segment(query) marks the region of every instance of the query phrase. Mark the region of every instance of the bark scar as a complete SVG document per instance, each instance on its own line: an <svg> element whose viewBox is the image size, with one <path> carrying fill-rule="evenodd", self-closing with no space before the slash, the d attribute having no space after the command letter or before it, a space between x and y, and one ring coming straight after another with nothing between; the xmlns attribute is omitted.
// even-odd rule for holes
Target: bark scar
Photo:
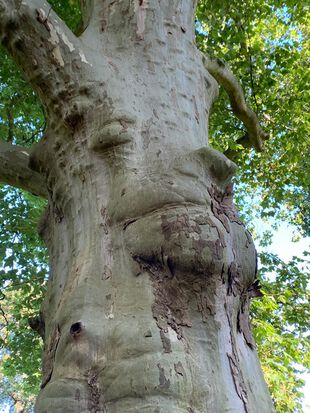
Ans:
<svg viewBox="0 0 310 413"><path fill-rule="evenodd" d="M44 367L45 373L42 380L41 389L43 389L51 379L52 376L55 357L61 334L60 335L60 330L58 324L54 329L53 333L50 336L47 346L46 359L44 363L45 365Z"/></svg>
<svg viewBox="0 0 310 413"><path fill-rule="evenodd" d="M144 0L139 0L137 11L136 10L137 16L137 30L136 32L138 40L143 40L144 36L145 26L145 11Z"/></svg>

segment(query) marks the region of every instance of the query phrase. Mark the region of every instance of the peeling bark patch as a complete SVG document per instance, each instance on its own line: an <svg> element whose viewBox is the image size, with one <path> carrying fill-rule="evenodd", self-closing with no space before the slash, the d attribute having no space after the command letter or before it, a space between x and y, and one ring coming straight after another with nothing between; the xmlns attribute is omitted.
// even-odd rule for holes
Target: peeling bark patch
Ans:
<svg viewBox="0 0 310 413"><path fill-rule="evenodd" d="M64 61L59 45L60 40L56 29L48 19L43 9L36 9L37 17L38 21L45 26L46 30L50 33L50 37L48 41L53 47L51 54L53 59L58 66L63 67L65 65ZM63 33L62 35L62 39L69 48L70 52L75 49L69 41Z"/></svg>
<svg viewBox="0 0 310 413"><path fill-rule="evenodd" d="M238 327L238 331L243 333L244 338L248 346L252 349L255 347L255 343L252 335L250 325L248 312L245 312L241 310L239 310L237 319L238 319L237 325Z"/></svg>
<svg viewBox="0 0 310 413"><path fill-rule="evenodd" d="M179 340L183 339L186 346L187 344L184 338L184 327L190 328L192 325L189 313L189 304L191 300L197 303L197 310L200 312L203 322L206 322L210 315L215 315L214 298L215 294L214 283L206 273L198 274L191 274L181 275L176 271L172 278L170 272L162 265L154 262L148 263L139 257L135 257L135 261L139 263L142 272L147 271L150 276L153 285L154 301L152 308L153 317L156 321L158 328L162 331L161 335L162 341L170 326L174 330ZM169 345L166 340L163 344L165 351L170 351Z"/></svg>
<svg viewBox="0 0 310 413"><path fill-rule="evenodd" d="M98 383L98 373L91 370L91 369L86 373L88 387L89 389L90 396L88 402L88 408L91 413L106 413L106 409L104 405L103 401L100 401L101 396L101 392Z"/></svg>
<svg viewBox="0 0 310 413"><path fill-rule="evenodd" d="M108 220L107 217L107 212L105 207L103 205L100 210L101 217L103 218L103 222L100 224L103 229L104 232L107 236L109 232Z"/></svg>
<svg viewBox="0 0 310 413"><path fill-rule="evenodd" d="M169 338L169 337L166 336L163 330L160 330L160 335L163 346L164 352L167 353L171 353L172 351L171 346L171 342Z"/></svg>
<svg viewBox="0 0 310 413"><path fill-rule="evenodd" d="M157 366L159 370L159 386L157 386L161 389L169 389L170 385L170 379L167 379L165 376L165 372L163 366L162 368L160 364L157 364Z"/></svg>
<svg viewBox="0 0 310 413"><path fill-rule="evenodd" d="M174 232L178 232L182 230L184 227L188 227L188 216L184 214L185 215L177 215L177 219L176 220L172 222L168 221L167 217L166 215L162 215L162 229L165 240L169 240Z"/></svg>
<svg viewBox="0 0 310 413"><path fill-rule="evenodd" d="M57 46L53 49L52 54L52 56L56 64L57 64L61 67L64 67L65 64L62 56L61 53L59 46Z"/></svg>
<svg viewBox="0 0 310 413"><path fill-rule="evenodd" d="M247 291L248 295L249 298L262 297L263 295L263 293L261 291L260 281L257 278L248 289Z"/></svg>
<svg viewBox="0 0 310 413"><path fill-rule="evenodd" d="M199 254L197 255L201 255L202 252L205 247L208 246L210 247L210 243L211 244L213 248L213 242L209 242L202 239L195 240L194 238L193 242L193 246L194 250Z"/></svg>
<svg viewBox="0 0 310 413"><path fill-rule="evenodd" d="M179 360L179 362L174 364L174 367L176 374L181 376L184 377L186 376L185 371L183 367L181 362Z"/></svg>
<svg viewBox="0 0 310 413"><path fill-rule="evenodd" d="M143 259L139 257L134 257L135 261L139 263L142 272L147 271L150 276L153 285L154 301L152 308L153 317L156 321L158 327L163 333L167 333L169 326L175 331L179 340L183 338L183 332L182 327L191 327L188 311L189 299L192 284L190 280L183 281L176 276L171 277L170 271L161 264L153 262L147 262ZM167 339L166 335L161 335L161 339L165 338L163 345L165 351L170 352L170 348Z"/></svg>
<svg viewBox="0 0 310 413"><path fill-rule="evenodd" d="M82 62L86 64L90 64L88 65L92 66L92 64L88 62L83 51L80 49L79 50L79 55L81 59Z"/></svg>
<svg viewBox="0 0 310 413"><path fill-rule="evenodd" d="M230 227L229 223L234 222L238 224L243 226L243 223L240 218L233 202L233 187L230 183L223 192L214 185L208 188L208 192L211 198L211 208L214 215L223 225L228 233L230 233ZM216 177L216 171L213 171L213 173Z"/></svg>
<svg viewBox="0 0 310 413"><path fill-rule="evenodd" d="M110 267L109 269L109 267L105 265L104 268L103 273L101 279L103 280L107 280L111 278L112 276L112 271Z"/></svg>
<svg viewBox="0 0 310 413"><path fill-rule="evenodd" d="M229 354L227 354L229 361L232 377L234 382L236 391L239 397L242 401L244 405L245 413L249 413L248 407L248 403L247 394L244 381L240 370L238 366L238 362L239 361L235 360L235 357Z"/></svg>
<svg viewBox="0 0 310 413"><path fill-rule="evenodd" d="M61 37L63 41L69 49L70 52L73 52L75 48L74 47L73 45L69 40L64 33L61 33Z"/></svg>
<svg viewBox="0 0 310 413"><path fill-rule="evenodd" d="M247 344L253 350L255 346L255 342L251 331L251 327L249 317L249 300L254 297L258 297L262 296L260 289L259 280L256 280L243 294L241 298L241 307L238 312L237 321L237 327L239 332L242 333Z"/></svg>
<svg viewBox="0 0 310 413"><path fill-rule="evenodd" d="M244 407L246 413L249 413L248 406L247 392L246 387L243 376L242 371L240 368L240 362L238 356L237 350L236 349L237 347L234 334L234 328L232 323L231 314L227 302L225 302L225 308L226 314L230 329L230 336L231 340L232 354L226 353L228 358L231 372L235 387L238 397L242 400Z"/></svg>
<svg viewBox="0 0 310 413"><path fill-rule="evenodd" d="M209 303L210 300L208 296L201 291L196 295L197 303L197 308L200 313L201 313L203 323L204 322L206 322L209 316L215 314L215 311L213 310L213 306L210 306Z"/></svg>
<svg viewBox="0 0 310 413"><path fill-rule="evenodd" d="M228 283L227 294L229 295L233 294L235 296L239 293L241 292L240 279L240 271L238 266L236 262L232 262L229 267L228 270Z"/></svg>
<svg viewBox="0 0 310 413"><path fill-rule="evenodd" d="M46 15L44 10L40 8L41 9L36 9L37 16L37 20L42 24L43 24L48 31L50 31L50 28L48 23L48 19Z"/></svg>

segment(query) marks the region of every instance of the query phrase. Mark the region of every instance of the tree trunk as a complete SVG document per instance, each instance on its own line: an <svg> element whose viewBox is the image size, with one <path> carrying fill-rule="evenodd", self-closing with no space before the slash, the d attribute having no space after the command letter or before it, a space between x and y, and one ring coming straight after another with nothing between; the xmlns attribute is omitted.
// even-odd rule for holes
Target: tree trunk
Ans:
<svg viewBox="0 0 310 413"><path fill-rule="evenodd" d="M108 1L96 0L85 10L89 20L87 28L78 40L65 31L53 13L48 15L45 6L31 11L34 22L46 51L23 66L26 75L45 104L48 124L45 136L32 153L29 167L45 177L48 193L48 208L40 224L40 231L49 249L51 269L47 295L42 310L42 320L45 324L45 342L42 389L37 400L36 413L118 412L175 413L272 412L273 408L261 371L249 325L248 314L249 299L256 294L256 253L251 237L242 224L233 205L231 178L236 167L225 156L208 147L208 116L213 101L217 95L217 84L206 70L194 42L194 2L187 0L138 0ZM7 47L20 65L21 57L9 41ZM43 59L46 69L44 76L37 67Z"/></svg>

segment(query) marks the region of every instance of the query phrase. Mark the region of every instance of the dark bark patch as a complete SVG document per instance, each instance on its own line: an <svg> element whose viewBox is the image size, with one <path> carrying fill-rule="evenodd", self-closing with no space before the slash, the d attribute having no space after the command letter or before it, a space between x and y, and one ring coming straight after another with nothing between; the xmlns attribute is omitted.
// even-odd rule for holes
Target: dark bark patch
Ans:
<svg viewBox="0 0 310 413"><path fill-rule="evenodd" d="M42 9L36 9L37 19L37 21L44 25L44 26L49 33L51 30L51 25L48 20L48 16L46 15L44 10Z"/></svg>
<svg viewBox="0 0 310 413"><path fill-rule="evenodd" d="M110 268L107 266L105 266L104 269L102 276L102 280L107 280L111 278L112 276L112 272L111 268Z"/></svg>
<svg viewBox="0 0 310 413"><path fill-rule="evenodd" d="M202 255L201 254L203 250L203 249L210 243L202 239L198 239L198 240L193 239L193 247L195 251L196 251L198 255Z"/></svg>
<svg viewBox="0 0 310 413"><path fill-rule="evenodd" d="M217 219L222 223L228 233L230 233L230 227L229 223L234 222L238 224L243 226L243 223L240 218L233 202L233 185L229 184L224 191L221 190L214 185L208 188L208 192L211 198L211 207L212 211Z"/></svg>
<svg viewBox="0 0 310 413"><path fill-rule="evenodd" d="M247 344L251 349L254 349L255 345L255 344L251 331L249 317L248 311L244 312L241 308L238 313L237 321L237 325L238 331L242 333Z"/></svg>
<svg viewBox="0 0 310 413"><path fill-rule="evenodd" d="M255 349L255 342L252 334L250 322L249 317L249 300L255 297L259 297L263 295L260 289L259 280L255 280L251 286L242 294L241 299L241 304L240 308L238 312L237 321L237 327L239 332L242 333L247 344L251 349Z"/></svg>
<svg viewBox="0 0 310 413"><path fill-rule="evenodd" d="M175 273L175 266L171 258L169 256L167 259L167 265L172 276L173 277Z"/></svg>
<svg viewBox="0 0 310 413"><path fill-rule="evenodd" d="M150 258L147 262L145 259L135 256L134 260L140 264L141 272L145 271L149 274L153 285L154 301L152 308L153 316L156 321L158 328L164 332L162 333L167 333L169 325L176 333L179 340L183 338L183 327L191 327L191 323L188 312L188 308L192 281L189 279L179 279L176 275L171 278L171 272L160 263L156 262L156 260ZM165 342L166 349L168 349L167 344Z"/></svg>
<svg viewBox="0 0 310 413"><path fill-rule="evenodd" d="M224 211L222 207L214 200L211 200L211 209L214 215L223 225L227 232L228 233L230 233L230 227L228 218L224 215Z"/></svg>
<svg viewBox="0 0 310 413"><path fill-rule="evenodd" d="M179 360L179 362L174 364L174 367L176 374L181 376L184 377L186 376L185 371L181 362Z"/></svg>
<svg viewBox="0 0 310 413"><path fill-rule="evenodd" d="M242 375L241 371L238 364L239 362L233 355L227 354L228 360L229 358L229 363L233 380L235 385L235 387L237 394L242 401L244 406L245 412L249 413L248 407L248 403L246 387Z"/></svg>
<svg viewBox="0 0 310 413"><path fill-rule="evenodd" d="M167 337L163 330L160 330L160 335L163 346L164 352L166 353L170 353L172 352L171 343L170 339Z"/></svg>
<svg viewBox="0 0 310 413"><path fill-rule="evenodd" d="M57 223L61 223L64 217L64 215L62 211L59 207L54 204L53 209L55 222Z"/></svg>
<svg viewBox="0 0 310 413"><path fill-rule="evenodd" d="M159 371L159 388L165 390L169 389L170 385L170 379L167 379L165 376L165 372L163 366L162 368L160 364L157 364Z"/></svg>
<svg viewBox="0 0 310 413"><path fill-rule="evenodd" d="M262 297L263 295L262 291L261 290L260 282L257 278L248 289L247 292L248 292L248 296L249 298Z"/></svg>
<svg viewBox="0 0 310 413"><path fill-rule="evenodd" d="M188 217L186 214L178 215L177 216L176 220L172 221L173 222L168 221L166 214L161 216L162 222L162 226L161 224L163 234L165 238L165 240L169 240L174 232L179 232L183 230L181 229L188 227Z"/></svg>
<svg viewBox="0 0 310 413"><path fill-rule="evenodd" d="M235 296L239 293L241 292L240 279L240 271L238 266L236 262L232 262L229 267L228 270L228 283L227 294L229 295L233 294Z"/></svg>
<svg viewBox="0 0 310 413"><path fill-rule="evenodd" d="M91 368L86 374L89 391L88 408L90 412L95 413L99 412L104 413L106 413L106 409L103 401L100 401L101 396L101 392L98 383L98 373L93 371Z"/></svg>
<svg viewBox="0 0 310 413"><path fill-rule="evenodd" d="M80 390L78 389L76 389L75 394L75 400L79 402L81 397Z"/></svg>
<svg viewBox="0 0 310 413"><path fill-rule="evenodd" d="M202 290L201 292L196 294L197 306L198 311L201 313L203 323L204 322L206 322L209 316L215 314L215 312L213 308L214 307L209 304L211 300L205 292L204 294Z"/></svg>
<svg viewBox="0 0 310 413"><path fill-rule="evenodd" d="M44 341L45 335L45 323L43 318L41 314L39 316L31 318L28 321L30 327L40 335L40 336Z"/></svg>
<svg viewBox="0 0 310 413"><path fill-rule="evenodd" d="M224 303L226 314L230 329L230 337L231 341L232 353L231 354L227 353L226 354L228 358L231 372L232 376L234 382L237 395L242 400L244 407L245 412L249 413L248 406L247 391L243 376L242 371L240 367L240 362L237 351L237 346L234 333L235 330L233 325L232 318L232 313L233 309L231 305L230 306L226 300L225 305Z"/></svg>
<svg viewBox="0 0 310 413"><path fill-rule="evenodd" d="M223 247L219 238L214 241L207 241L206 244L212 252L213 255L215 259L220 260L223 258Z"/></svg>

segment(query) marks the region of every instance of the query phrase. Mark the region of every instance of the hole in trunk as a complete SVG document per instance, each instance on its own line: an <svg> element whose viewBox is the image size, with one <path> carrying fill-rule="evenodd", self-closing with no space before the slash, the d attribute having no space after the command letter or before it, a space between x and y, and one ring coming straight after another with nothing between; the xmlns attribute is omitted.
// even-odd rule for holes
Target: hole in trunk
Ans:
<svg viewBox="0 0 310 413"><path fill-rule="evenodd" d="M82 324L81 322L77 322L73 324L72 324L70 328L70 334L75 337L76 336L80 334L82 330Z"/></svg>

